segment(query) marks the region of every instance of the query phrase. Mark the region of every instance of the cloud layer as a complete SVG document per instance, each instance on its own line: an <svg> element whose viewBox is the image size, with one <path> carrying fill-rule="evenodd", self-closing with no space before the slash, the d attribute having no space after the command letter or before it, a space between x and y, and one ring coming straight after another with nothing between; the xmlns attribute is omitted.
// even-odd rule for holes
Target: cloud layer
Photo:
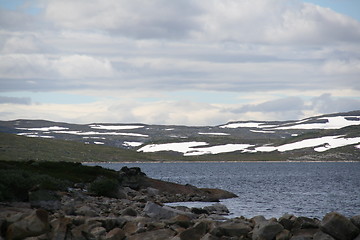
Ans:
<svg viewBox="0 0 360 240"><path fill-rule="evenodd" d="M14 10L0 7L0 118L41 118L60 120L89 122L104 121L118 121L177 124L220 124L229 120L245 119L294 119L316 114L359 109L360 83L360 22L330 9L297 0L279 0L275 1L261 0L194 0L174 1L158 0L147 2L135 0L84 1L76 0L28 1ZM95 100L84 105L63 103L36 102L31 100L37 92L61 93L82 96L92 96ZM220 100L216 95L225 96Z"/></svg>

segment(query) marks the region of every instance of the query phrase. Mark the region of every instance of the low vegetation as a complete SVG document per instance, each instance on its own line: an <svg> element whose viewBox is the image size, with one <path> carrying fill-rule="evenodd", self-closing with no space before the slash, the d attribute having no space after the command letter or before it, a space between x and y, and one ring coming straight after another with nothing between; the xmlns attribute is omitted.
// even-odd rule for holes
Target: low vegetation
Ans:
<svg viewBox="0 0 360 240"><path fill-rule="evenodd" d="M95 166L85 166L79 163L59 162L39 162L29 161L25 162L5 161L0 161L0 201L29 201L29 192L41 190L60 191L65 191L76 183L90 184L90 189L95 195L113 196L114 189L118 188L118 176L116 171Z"/></svg>

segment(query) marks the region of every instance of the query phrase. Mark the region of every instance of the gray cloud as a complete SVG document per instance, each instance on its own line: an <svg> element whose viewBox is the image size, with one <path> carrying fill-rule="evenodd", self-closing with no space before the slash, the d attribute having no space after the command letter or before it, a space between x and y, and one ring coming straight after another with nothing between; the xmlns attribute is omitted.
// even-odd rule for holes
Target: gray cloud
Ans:
<svg viewBox="0 0 360 240"><path fill-rule="evenodd" d="M30 105L31 103L31 98L25 97L12 97L0 96L0 104L17 104Z"/></svg>
<svg viewBox="0 0 360 240"><path fill-rule="evenodd" d="M327 113L340 112L345 111L360 110L360 100L358 99L349 98L343 97L333 97L331 94L327 93L312 99L312 107L314 111L321 113Z"/></svg>

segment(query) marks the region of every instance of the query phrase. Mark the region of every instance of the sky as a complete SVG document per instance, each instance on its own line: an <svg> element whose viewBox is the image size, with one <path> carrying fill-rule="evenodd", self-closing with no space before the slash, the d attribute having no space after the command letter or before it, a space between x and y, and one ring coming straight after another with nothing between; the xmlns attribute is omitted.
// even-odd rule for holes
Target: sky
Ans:
<svg viewBox="0 0 360 240"><path fill-rule="evenodd" d="M154 0L150 1L130 0L0 0L0 120L31 119L42 119L75 123L130 123L198 125L218 125L231 121L262 120L295 120L322 114L360 110L360 0Z"/></svg>

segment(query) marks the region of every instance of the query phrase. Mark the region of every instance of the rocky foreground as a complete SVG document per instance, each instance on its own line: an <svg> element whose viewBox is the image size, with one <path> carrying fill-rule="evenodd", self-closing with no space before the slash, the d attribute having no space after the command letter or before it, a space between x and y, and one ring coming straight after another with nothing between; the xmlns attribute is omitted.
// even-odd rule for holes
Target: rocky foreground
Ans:
<svg viewBox="0 0 360 240"><path fill-rule="evenodd" d="M216 201L221 198L234 197L231 193L216 189L202 189L187 185L181 185L148 178L138 169L131 169L125 168L119 173L122 185L115 197L95 196L88 191L86 186L80 183L67 191L52 192L34 189L30 193L29 202L2 202L0 206L0 219L1 239L27 239L39 240L44 239L69 240L96 240L160 240L164 239L179 240L234 240L238 239L269 240L360 240L360 215L349 218L335 212L328 213L322 220L304 217L298 217L287 214L278 219L266 219L262 216L256 216L250 219L243 217L230 218L226 216L229 212L225 205L215 203L203 208L171 207L164 205L165 202L180 201Z"/></svg>

